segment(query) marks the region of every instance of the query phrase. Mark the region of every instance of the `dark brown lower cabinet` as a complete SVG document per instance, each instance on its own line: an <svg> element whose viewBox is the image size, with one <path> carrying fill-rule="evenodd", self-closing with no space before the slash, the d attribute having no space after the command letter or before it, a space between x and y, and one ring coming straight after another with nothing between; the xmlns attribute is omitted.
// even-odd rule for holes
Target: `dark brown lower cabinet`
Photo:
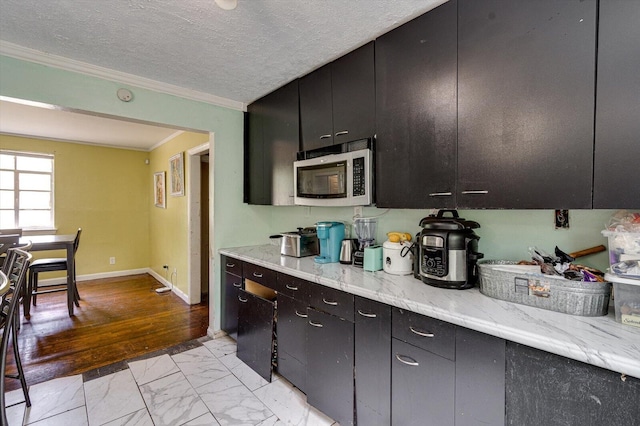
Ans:
<svg viewBox="0 0 640 426"><path fill-rule="evenodd" d="M354 425L354 324L339 317L310 308L306 310L308 314L307 339L307 402L344 426Z"/></svg>
<svg viewBox="0 0 640 426"><path fill-rule="evenodd" d="M307 318L307 303L278 293L278 319L277 324L278 358L278 372L300 390L306 393L306 371L307 367L306 356L306 333L308 325Z"/></svg>
<svg viewBox="0 0 640 426"><path fill-rule="evenodd" d="M238 290L243 288L243 278L227 272L223 272L224 281L222 287L222 302L221 329L227 333L232 338L237 339L238 317Z"/></svg>
<svg viewBox="0 0 640 426"><path fill-rule="evenodd" d="M356 417L358 425L391 425L391 306L359 297L355 297L355 369L356 391Z"/></svg>
<svg viewBox="0 0 640 426"><path fill-rule="evenodd" d="M274 302L243 290L238 290L239 309L238 314L237 357L241 360L267 381L271 382L273 343L274 311Z"/></svg>
<svg viewBox="0 0 640 426"><path fill-rule="evenodd" d="M594 366L508 341L506 347L506 408L507 424L516 426L541 425L549 426L568 425L599 426L604 425L640 425L640 380Z"/></svg>

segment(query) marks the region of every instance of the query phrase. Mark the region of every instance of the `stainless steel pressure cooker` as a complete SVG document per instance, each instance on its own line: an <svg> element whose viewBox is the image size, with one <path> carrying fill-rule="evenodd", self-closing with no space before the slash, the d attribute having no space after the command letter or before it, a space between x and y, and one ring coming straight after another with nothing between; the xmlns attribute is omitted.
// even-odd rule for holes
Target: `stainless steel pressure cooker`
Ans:
<svg viewBox="0 0 640 426"><path fill-rule="evenodd" d="M484 255L478 252L478 242L480 238L473 230L481 226L476 222L460 218L456 210L441 210L435 215L431 215L422 219L420 223L422 230L417 234L414 276L425 283L433 286L454 289L464 289L473 287L476 283L478 278L477 263ZM448 212L451 217L444 217Z"/></svg>

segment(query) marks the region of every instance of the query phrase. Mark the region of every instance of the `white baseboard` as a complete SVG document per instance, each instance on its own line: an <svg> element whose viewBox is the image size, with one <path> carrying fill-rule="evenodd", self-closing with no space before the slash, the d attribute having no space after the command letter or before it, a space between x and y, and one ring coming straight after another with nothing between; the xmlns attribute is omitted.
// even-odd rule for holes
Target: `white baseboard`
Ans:
<svg viewBox="0 0 640 426"><path fill-rule="evenodd" d="M148 273L165 286L172 289L170 290L182 299L185 303L189 304L189 300L186 294L174 286L163 277L150 268L142 268L138 269L117 271L82 275L78 275L76 278L78 282L94 280L98 279L118 277L132 275L144 274ZM44 285L49 285L66 284L66 278L60 277L51 279L37 280Z"/></svg>

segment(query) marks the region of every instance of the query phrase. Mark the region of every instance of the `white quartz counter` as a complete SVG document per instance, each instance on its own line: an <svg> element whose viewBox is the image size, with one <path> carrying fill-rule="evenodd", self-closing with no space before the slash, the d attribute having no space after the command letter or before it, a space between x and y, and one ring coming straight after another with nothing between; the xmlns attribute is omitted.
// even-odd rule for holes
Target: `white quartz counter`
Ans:
<svg viewBox="0 0 640 426"><path fill-rule="evenodd" d="M612 307L608 316L590 317L574 316L494 299L481 294L477 288L462 290L441 289L427 285L412 276L393 276L382 271L370 272L351 266L337 263L327 264L315 264L312 257L294 258L280 255L279 246L265 245L222 249L222 254L343 291L435 318L474 330L635 377L640 379L640 328L616 323Z"/></svg>

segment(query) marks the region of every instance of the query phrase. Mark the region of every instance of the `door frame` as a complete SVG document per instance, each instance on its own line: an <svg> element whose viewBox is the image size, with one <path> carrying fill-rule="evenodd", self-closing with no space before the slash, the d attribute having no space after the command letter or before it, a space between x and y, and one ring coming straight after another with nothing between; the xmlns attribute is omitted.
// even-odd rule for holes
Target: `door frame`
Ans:
<svg viewBox="0 0 640 426"><path fill-rule="evenodd" d="M201 182L200 157L205 154L209 154L212 159L213 133L210 133L210 137L208 142L187 150L188 187L187 192L188 216L188 251L187 255L188 259L188 304L196 304L201 302L201 264L203 252L201 254L201 217L202 213L201 202ZM212 206L210 204L209 215L210 230L209 228L210 237L209 241L212 242L213 230L210 224L213 224L212 216L213 212ZM210 271L212 270L212 263L211 250L208 250L207 257ZM209 204L213 199L213 187L210 181L209 192ZM209 280L209 293L211 295L212 281L210 272ZM210 169L208 178L212 175Z"/></svg>

